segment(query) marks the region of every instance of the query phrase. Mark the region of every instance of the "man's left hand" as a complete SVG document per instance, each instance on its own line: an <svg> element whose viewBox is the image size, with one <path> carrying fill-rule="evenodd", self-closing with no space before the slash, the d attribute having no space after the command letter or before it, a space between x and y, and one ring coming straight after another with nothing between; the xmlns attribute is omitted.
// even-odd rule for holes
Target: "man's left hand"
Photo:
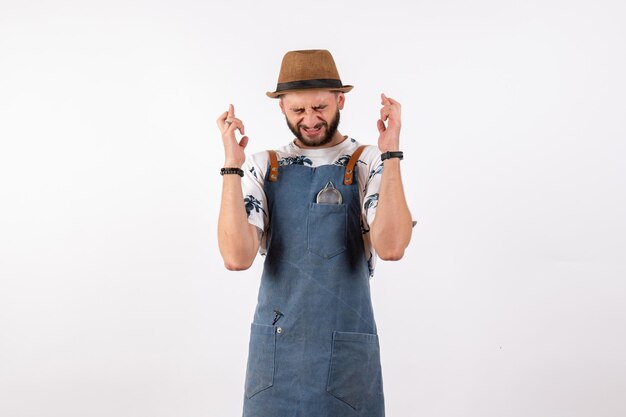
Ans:
<svg viewBox="0 0 626 417"><path fill-rule="evenodd" d="M394 151L399 151L399 137L401 126L401 104L394 99L386 97L383 92L381 95L381 101L382 107L380 111L381 118L377 121L377 125L379 133L378 146L381 152Z"/></svg>

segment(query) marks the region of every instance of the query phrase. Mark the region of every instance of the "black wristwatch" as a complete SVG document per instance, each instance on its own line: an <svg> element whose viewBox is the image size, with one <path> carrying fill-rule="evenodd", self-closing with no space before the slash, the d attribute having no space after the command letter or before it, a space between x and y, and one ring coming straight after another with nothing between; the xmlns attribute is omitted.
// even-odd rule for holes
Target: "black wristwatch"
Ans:
<svg viewBox="0 0 626 417"><path fill-rule="evenodd" d="M381 154L381 161L383 161L390 158L399 158L401 161L403 158L403 152L401 151L389 151Z"/></svg>

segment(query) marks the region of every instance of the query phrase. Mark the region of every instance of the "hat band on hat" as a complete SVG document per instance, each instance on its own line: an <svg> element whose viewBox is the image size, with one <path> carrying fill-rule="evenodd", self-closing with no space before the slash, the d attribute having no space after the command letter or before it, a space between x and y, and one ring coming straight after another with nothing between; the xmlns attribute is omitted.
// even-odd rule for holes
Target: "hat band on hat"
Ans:
<svg viewBox="0 0 626 417"><path fill-rule="evenodd" d="M339 88L343 87L341 81L336 79L314 79L312 80L303 80L290 82L278 83L277 85L276 92L288 90L306 89L315 88Z"/></svg>

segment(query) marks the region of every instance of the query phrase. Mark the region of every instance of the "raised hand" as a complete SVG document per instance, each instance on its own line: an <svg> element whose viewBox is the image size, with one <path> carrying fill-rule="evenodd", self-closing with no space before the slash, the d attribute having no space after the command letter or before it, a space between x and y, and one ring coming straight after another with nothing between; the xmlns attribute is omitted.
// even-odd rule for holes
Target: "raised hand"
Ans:
<svg viewBox="0 0 626 417"><path fill-rule="evenodd" d="M244 150L248 142L248 136L243 136L240 141L237 141L235 134L235 130L239 130L240 134L244 135L245 134L243 122L235 117L234 106L230 103L229 109L218 117L217 124L221 132L225 153L225 162L224 167L241 167L245 161L245 154Z"/></svg>
<svg viewBox="0 0 626 417"><path fill-rule="evenodd" d="M377 122L377 126L379 133L378 146L381 152L394 151L399 151L399 138L401 126L401 107L400 103L393 99L389 98L383 93L381 95L381 101L382 107L380 111L380 118Z"/></svg>

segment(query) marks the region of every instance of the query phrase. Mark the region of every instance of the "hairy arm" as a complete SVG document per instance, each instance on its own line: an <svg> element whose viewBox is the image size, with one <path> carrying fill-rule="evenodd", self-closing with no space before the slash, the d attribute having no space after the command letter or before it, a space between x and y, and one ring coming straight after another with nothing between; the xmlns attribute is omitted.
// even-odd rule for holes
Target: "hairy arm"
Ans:
<svg viewBox="0 0 626 417"><path fill-rule="evenodd" d="M244 201L240 176L235 174L225 174L223 178L222 196L218 224L218 245L226 268L230 270L244 270L251 266L258 250L260 241L256 227L248 222ZM235 137L235 130L239 130L244 135L244 126L240 119L235 118L234 108L231 104L228 111L219 116L217 123L220 129L225 152L225 160L224 167L234 167L241 168L246 160L244 150L248 142L248 136L243 136L239 143Z"/></svg>
<svg viewBox="0 0 626 417"><path fill-rule="evenodd" d="M391 158L384 161L384 167L382 175L375 218L370 226L370 237L372 245L381 259L386 260L400 260L411 239L412 227L412 218L406 202L401 176L400 163L399 158ZM381 94L381 116L377 123L379 134L378 146L381 152L396 151L400 150L399 139L401 124L401 108L400 103Z"/></svg>
<svg viewBox="0 0 626 417"><path fill-rule="evenodd" d="M221 204L218 225L218 244L226 268L230 270L244 270L250 268L259 248L260 241L257 227L248 222L241 185L241 177L237 175L224 175Z"/></svg>
<svg viewBox="0 0 626 417"><path fill-rule="evenodd" d="M407 205L403 189L400 168L400 160L396 158L385 160L382 175L377 208L375 217L370 227L370 237L372 245L381 259L386 260L397 260L401 259L410 241L412 232L412 218Z"/></svg>

